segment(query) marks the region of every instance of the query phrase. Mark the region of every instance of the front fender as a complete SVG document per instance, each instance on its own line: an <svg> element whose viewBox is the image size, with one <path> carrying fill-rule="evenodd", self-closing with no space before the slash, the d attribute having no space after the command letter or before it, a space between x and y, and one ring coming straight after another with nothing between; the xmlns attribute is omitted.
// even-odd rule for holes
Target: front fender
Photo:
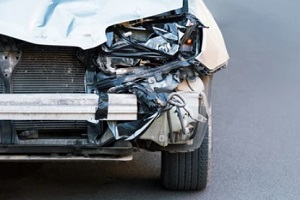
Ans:
<svg viewBox="0 0 300 200"><path fill-rule="evenodd" d="M209 28L203 29L203 43L202 52L197 58L201 63L207 67L210 71L212 73L218 70L218 69L226 66L229 59L229 57L225 43L221 32L216 22L210 12L207 8L205 4L202 0L188 0L188 6L189 12L197 17L204 25Z"/></svg>

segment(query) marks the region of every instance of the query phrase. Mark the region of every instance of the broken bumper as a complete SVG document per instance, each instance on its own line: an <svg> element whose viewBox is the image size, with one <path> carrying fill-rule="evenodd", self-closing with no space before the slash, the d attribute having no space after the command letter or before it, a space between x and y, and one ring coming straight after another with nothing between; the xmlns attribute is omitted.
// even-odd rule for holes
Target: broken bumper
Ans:
<svg viewBox="0 0 300 200"><path fill-rule="evenodd" d="M95 121L97 112L101 112L101 118L97 118L97 120L137 120L137 100L135 95L129 94L108 94L107 107L103 108L99 111L99 96L95 94L1 94L0 103L0 120L78 120Z"/></svg>

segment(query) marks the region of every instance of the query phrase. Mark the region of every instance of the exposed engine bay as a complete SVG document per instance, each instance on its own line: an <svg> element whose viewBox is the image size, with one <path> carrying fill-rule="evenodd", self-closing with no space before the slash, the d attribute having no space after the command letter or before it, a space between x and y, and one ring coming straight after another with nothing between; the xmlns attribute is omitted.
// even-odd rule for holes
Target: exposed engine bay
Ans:
<svg viewBox="0 0 300 200"><path fill-rule="evenodd" d="M213 73L227 66L229 57L222 34L215 20L202 0L91 0L87 1L63 0L20 1L19 0L0 1L3 8L0 16L0 161L129 161L133 159L133 152L142 149L161 152L161 183L166 189L192 191L204 189L208 184L211 170L212 140L211 90Z"/></svg>
<svg viewBox="0 0 300 200"><path fill-rule="evenodd" d="M107 41L101 45L92 49L84 50L73 47L44 46L32 44L5 36L0 36L0 63L1 69L0 92L2 96L0 101L1 133L1 144L68 145L79 145L103 147L112 146L118 141L129 141L134 145L138 145L141 140L146 142L146 146L153 142L160 146L164 147L170 144L192 144L196 133L195 129L200 127L206 129L209 112L209 104L202 79L211 72L195 58L202 52L203 29L207 28L194 16L190 14L173 14L171 15L161 15L114 25L107 28L106 33Z"/></svg>

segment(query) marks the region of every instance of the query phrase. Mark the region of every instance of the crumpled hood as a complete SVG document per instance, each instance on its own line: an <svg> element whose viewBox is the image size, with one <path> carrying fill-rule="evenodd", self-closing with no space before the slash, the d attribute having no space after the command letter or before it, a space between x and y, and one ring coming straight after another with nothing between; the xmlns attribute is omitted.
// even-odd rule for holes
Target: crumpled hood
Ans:
<svg viewBox="0 0 300 200"><path fill-rule="evenodd" d="M155 15L182 7L183 1L181 0L104 0L38 0L40 1L30 0L23 1L15 0L0 1L1 12L0 13L0 34L5 35L33 43L47 45L70 46L80 47L83 49L87 49L95 47L106 41L105 29L111 25L136 19L144 18Z"/></svg>

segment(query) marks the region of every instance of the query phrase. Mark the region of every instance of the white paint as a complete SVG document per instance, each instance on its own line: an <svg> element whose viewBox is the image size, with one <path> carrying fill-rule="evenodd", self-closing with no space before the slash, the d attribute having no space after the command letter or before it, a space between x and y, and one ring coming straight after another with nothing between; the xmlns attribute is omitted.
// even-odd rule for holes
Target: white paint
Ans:
<svg viewBox="0 0 300 200"><path fill-rule="evenodd" d="M8 1L0 1L1 12L0 13L0 34L6 35L33 43L47 45L70 46L80 47L86 49L95 47L106 41L105 30L108 26L132 20L144 18L162 13L182 7L182 0L94 0L87 0L83 1L73 0L38 0L40 1L30 0L23 1L17 0L10 0Z"/></svg>

